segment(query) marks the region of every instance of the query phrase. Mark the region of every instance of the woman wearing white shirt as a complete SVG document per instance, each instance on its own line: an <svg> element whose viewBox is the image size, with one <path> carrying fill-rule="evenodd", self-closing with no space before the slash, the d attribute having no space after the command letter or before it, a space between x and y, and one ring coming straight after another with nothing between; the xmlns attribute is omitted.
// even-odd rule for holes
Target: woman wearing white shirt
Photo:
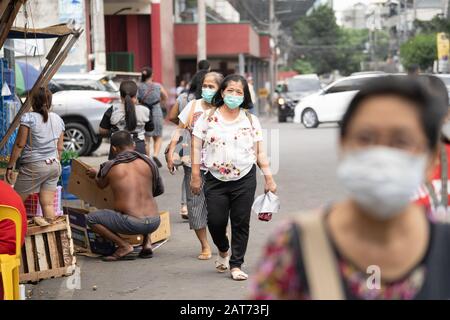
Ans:
<svg viewBox="0 0 450 320"><path fill-rule="evenodd" d="M182 130L188 130L184 136L188 139L184 142L190 150L191 142L191 138L192 130L195 124L206 112L207 115L212 106L211 102L219 87L223 79L221 74L215 72L211 72L206 74L200 84L202 88L201 93L202 98L197 100L195 99L189 102L178 117L180 121L178 129L171 142L168 149L166 158L169 171L174 174L174 167L173 154L175 150L177 142ZM207 260L211 259L211 249L207 239L207 210L205 197L202 189L197 195L193 195L189 187L191 176L191 165L189 159L183 163L183 166L185 175L184 180L186 192L186 199L190 228L194 230L201 244L202 250L198 258L200 260ZM202 166L201 170L205 171L207 169Z"/></svg>
<svg viewBox="0 0 450 320"><path fill-rule="evenodd" d="M199 194L202 187L202 181L200 167L201 162L207 169L204 189L208 211L208 227L214 242L220 252L215 263L218 272L225 272L229 266L233 280L248 280L248 275L241 270L248 242L250 215L256 187L256 163L265 174L265 191L276 192L276 185L271 173L267 159L262 147L262 131L258 118L244 110L253 107L247 81L241 75L230 75L225 78L213 99L213 105L216 107L196 123L193 133L194 137L192 148L192 168L191 189L194 194ZM229 219L231 219L232 240L231 245L231 258L229 253L230 245L226 233L226 229Z"/></svg>

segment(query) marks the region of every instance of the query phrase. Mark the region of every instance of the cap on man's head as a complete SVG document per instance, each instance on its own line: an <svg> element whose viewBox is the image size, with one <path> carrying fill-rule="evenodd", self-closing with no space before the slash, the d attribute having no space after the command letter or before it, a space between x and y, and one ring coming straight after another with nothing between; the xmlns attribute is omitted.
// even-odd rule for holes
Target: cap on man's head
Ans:
<svg viewBox="0 0 450 320"><path fill-rule="evenodd" d="M123 149L128 147L132 147L134 146L134 142L132 137L130 133L129 132L125 130L121 130L116 132L112 134L110 141L111 142L111 146L119 149Z"/></svg>

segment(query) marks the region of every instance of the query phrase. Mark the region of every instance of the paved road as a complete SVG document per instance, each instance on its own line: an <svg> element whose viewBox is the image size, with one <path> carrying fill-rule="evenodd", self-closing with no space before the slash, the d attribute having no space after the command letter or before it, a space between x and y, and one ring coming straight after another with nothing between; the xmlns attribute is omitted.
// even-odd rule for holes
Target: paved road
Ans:
<svg viewBox="0 0 450 320"><path fill-rule="evenodd" d="M166 185L166 193L158 199L159 209L170 210L171 217L172 236L168 242L157 250L153 259L106 263L93 258L79 257L78 261L81 268L81 290L67 290L67 278L45 280L34 286L27 286L33 289L33 299L226 299L242 299L246 297L248 282L233 282L228 274L218 274L214 268L214 260L200 261L195 258L199 252L199 246L193 232L189 230L189 225L178 216L179 207L181 172L172 177L165 168L162 172ZM279 147L279 171L276 176L282 206L280 214L269 223L260 222L254 215L251 221L250 239L244 269L251 273L260 255L262 246L279 221L289 214L303 210L307 210L333 201L342 197L342 192L337 185L335 177L336 159L337 126L331 125L324 126L314 130L307 130L296 124L279 124L273 121L264 120L263 126L275 140L272 148L276 155ZM263 178L259 177L258 195L263 192ZM93 164L103 161L104 157L86 159ZM93 290L93 285L97 286L97 290Z"/></svg>

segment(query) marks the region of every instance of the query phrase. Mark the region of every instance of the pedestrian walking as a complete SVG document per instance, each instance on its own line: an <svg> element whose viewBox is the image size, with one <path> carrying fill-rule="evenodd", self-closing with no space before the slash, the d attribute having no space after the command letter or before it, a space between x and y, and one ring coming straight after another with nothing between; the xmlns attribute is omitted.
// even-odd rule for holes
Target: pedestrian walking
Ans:
<svg viewBox="0 0 450 320"><path fill-rule="evenodd" d="M181 95L183 93L187 91L187 82L185 80L181 80L178 87L176 89L176 93L177 97Z"/></svg>
<svg viewBox="0 0 450 320"><path fill-rule="evenodd" d="M202 92L202 99L192 99L179 115L180 123L176 134L172 140L167 153L168 168L171 173L175 173L174 168L173 153L182 131L185 131L186 141L181 141L188 147L183 151L190 153L192 129L197 121L199 119L209 112L212 107L212 99L216 93L223 79L222 75L216 72L212 72L206 74L201 84ZM191 164L190 157L185 157L183 162L184 174L184 179L186 194L186 199L190 228L194 230L201 244L201 253L198 257L199 260L207 260L211 259L211 249L207 239L207 217L208 215L205 196L202 189L197 196L190 191L191 169ZM204 172L208 169L201 165L200 170ZM202 186L204 183L204 174L202 174Z"/></svg>
<svg viewBox="0 0 450 320"><path fill-rule="evenodd" d="M188 92L183 93L178 97L177 97L175 105L171 109L169 116L169 120L174 123L178 125L179 123L179 116L189 102L195 99L202 99L202 85L204 77L208 72L205 70L201 70L195 74L190 83ZM187 175L185 174L182 182L181 193L181 205L180 214L182 218L186 220L189 219L188 215L187 202L186 195L188 191L185 186L189 186L190 181L186 179ZM186 134L190 141L190 132L183 131L181 136L186 139ZM166 153L167 155L168 148L166 148ZM191 143L187 144L189 149L190 144Z"/></svg>
<svg viewBox="0 0 450 320"><path fill-rule="evenodd" d="M450 265L450 253L448 249L450 225L431 222L427 219L424 208L411 202L411 196L433 168L439 144L439 134L443 112L442 104L434 99L425 86L416 79L390 76L371 80L356 94L343 117L340 129L340 160L337 172L338 179L349 195L347 199L311 213L304 213L284 223L269 240L253 281L251 298L259 299L450 299L450 284L448 272Z"/></svg>
<svg viewBox="0 0 450 320"><path fill-rule="evenodd" d="M33 98L32 108L32 112L27 113L22 116L16 140L8 163L6 175L8 183L13 184L13 171L20 156L20 166L17 180L13 186L24 202L31 194L39 193L39 200L43 213L43 217L35 217L34 220L38 225L45 226L51 224L56 220L54 206L54 199L58 181L62 170L60 162L61 156L63 149L65 125L61 117L51 111L52 101L52 94L48 88L41 87Z"/></svg>
<svg viewBox="0 0 450 320"><path fill-rule="evenodd" d="M120 90L121 102L112 105L105 113L100 123L100 127L99 131L102 136L110 137L114 133L122 130L126 130L130 132L133 138L136 147L136 151L146 155L150 154L149 149L149 145L146 144L145 138L145 134L152 130L153 124L149 109L142 105L138 104L137 95L138 88L135 82L131 81L123 81L120 86ZM111 146L108 159L111 160L114 158L114 154Z"/></svg>
<svg viewBox="0 0 450 320"><path fill-rule="evenodd" d="M200 162L209 170L204 178L204 191L207 204L208 218L208 227L213 240L219 251L216 263L216 271L223 272L230 268L232 279L237 280L248 280L248 275L241 270L244 261L249 235L249 229L250 215L256 187L256 163L265 175L265 191L276 192L276 185L272 176L267 159L262 146L262 130L258 118L247 111L252 105L247 82L244 77L237 75L230 75L224 79L213 99L213 107L209 113L197 121L193 131L194 138L193 142L191 190L195 194L201 194L203 180L201 176ZM226 230L229 218L231 222L231 258L228 252L230 248L229 240L226 234Z"/></svg>
<svg viewBox="0 0 450 320"><path fill-rule="evenodd" d="M152 138L153 140L153 158L159 167L163 166L158 158L162 143L162 139L164 118L162 109L162 105L168 100L168 94L161 84L153 82L153 70L149 67L145 67L141 73L141 82L138 88L138 100L144 105L149 108L152 118L154 126L154 130L150 132L146 133L146 142L150 148Z"/></svg>
<svg viewBox="0 0 450 320"><path fill-rule="evenodd" d="M424 75L419 75L418 78L427 85L430 91L435 97L441 101L442 105L442 109L447 111L443 120L444 123L441 132L441 140L439 146L438 155L436 161L436 165L431 176L419 189L414 197L414 199L417 203L426 207L426 211L432 221L450 221L450 216L449 203L450 199L449 188L449 179L448 175L450 167L450 115L448 91L442 80L434 76Z"/></svg>

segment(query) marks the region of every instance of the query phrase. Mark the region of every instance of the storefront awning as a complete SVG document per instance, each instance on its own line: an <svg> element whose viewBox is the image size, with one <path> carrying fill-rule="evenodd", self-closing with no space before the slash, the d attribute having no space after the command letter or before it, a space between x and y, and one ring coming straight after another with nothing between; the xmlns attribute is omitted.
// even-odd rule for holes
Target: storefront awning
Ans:
<svg viewBox="0 0 450 320"><path fill-rule="evenodd" d="M56 38L67 35L74 34L79 32L69 27L71 26L64 24L61 24L52 26L45 28L35 29L16 27L11 28L8 34L7 39L34 39L36 38L41 39Z"/></svg>

